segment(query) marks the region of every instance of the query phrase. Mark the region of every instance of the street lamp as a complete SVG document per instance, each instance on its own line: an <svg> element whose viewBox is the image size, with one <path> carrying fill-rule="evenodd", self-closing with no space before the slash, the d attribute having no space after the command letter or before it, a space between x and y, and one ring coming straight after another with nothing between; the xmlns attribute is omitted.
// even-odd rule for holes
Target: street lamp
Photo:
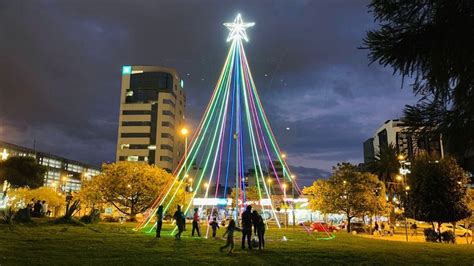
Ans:
<svg viewBox="0 0 474 266"><path fill-rule="evenodd" d="M284 153L282 153L281 156L282 159L284 159L288 156Z"/></svg>
<svg viewBox="0 0 474 266"><path fill-rule="evenodd" d="M292 189L292 199L293 197L292 206L292 211L293 225L293 229L295 229L296 218L295 215L295 193L294 189L296 181L295 182L296 176L292 174L291 176L290 176L292 180L292 185L291 183Z"/></svg>
<svg viewBox="0 0 474 266"><path fill-rule="evenodd" d="M285 201L286 197L286 190L287 186L285 182L284 184L282 184L283 191L284 195L283 201L285 204L285 225L287 229L288 227L288 216L287 207L288 203L289 202Z"/></svg>

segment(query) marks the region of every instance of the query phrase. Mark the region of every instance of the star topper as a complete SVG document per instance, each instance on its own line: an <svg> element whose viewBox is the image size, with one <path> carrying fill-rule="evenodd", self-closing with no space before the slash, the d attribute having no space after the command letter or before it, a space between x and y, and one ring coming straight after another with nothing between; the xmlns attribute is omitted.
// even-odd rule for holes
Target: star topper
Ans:
<svg viewBox="0 0 474 266"><path fill-rule="evenodd" d="M231 41L235 39L238 40L243 39L248 42L248 38L246 33L246 29L255 25L254 21L249 23L244 23L242 19L240 14L238 14L235 19L233 23L224 23L223 25L227 27L230 31L230 33L227 39L227 42Z"/></svg>

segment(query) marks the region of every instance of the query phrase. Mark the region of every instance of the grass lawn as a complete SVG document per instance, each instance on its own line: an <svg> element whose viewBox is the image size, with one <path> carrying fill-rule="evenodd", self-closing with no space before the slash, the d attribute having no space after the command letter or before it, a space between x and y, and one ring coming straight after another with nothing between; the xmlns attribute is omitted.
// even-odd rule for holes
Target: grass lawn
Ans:
<svg viewBox="0 0 474 266"><path fill-rule="evenodd" d="M218 248L225 243L222 239L189 238L191 226L187 225L188 231L184 232L182 240L178 241L169 235L169 227L165 227L164 238L156 239L154 235L131 231L132 224L108 224L90 225L82 227L39 223L31 225L0 225L0 265L33 265L42 264L55 265L59 264L88 265L164 264L169 265L222 264L298 265L333 264L413 264L474 265L474 245L461 245L426 243L408 243L371 239L340 233L332 240L318 240L313 236L300 231L271 230L267 232L266 251L242 251L237 240L234 254L220 253ZM222 227L217 235L222 236L224 231ZM282 241L283 235L287 237L288 241ZM236 232L237 237L241 236L241 232Z"/></svg>

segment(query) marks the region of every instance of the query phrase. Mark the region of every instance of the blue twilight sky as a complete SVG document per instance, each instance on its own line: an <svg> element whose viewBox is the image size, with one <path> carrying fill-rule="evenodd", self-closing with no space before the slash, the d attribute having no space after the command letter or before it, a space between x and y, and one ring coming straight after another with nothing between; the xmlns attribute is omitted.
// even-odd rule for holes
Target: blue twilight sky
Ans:
<svg viewBox="0 0 474 266"><path fill-rule="evenodd" d="M386 120L399 117L405 104L415 103L416 99L407 85L402 90L400 77L391 75L393 70L376 65L368 65L367 51L359 49L366 31L377 27L367 7L368 2L359 0L229 1L90 0L26 0L21 1L0 1L0 139L6 141L31 147L35 138L39 150L98 165L103 162L114 161L119 109L119 97L122 65L162 65L176 67L184 80L188 100L187 115L193 125L199 120L215 84L229 45L225 42L228 32L222 23L231 21L239 11L245 21L254 21L257 25L248 31L250 42L245 45L248 59L261 97L281 147L288 153L288 162L300 176L303 184L331 169L339 161L362 162L362 142L373 134L377 127Z"/></svg>

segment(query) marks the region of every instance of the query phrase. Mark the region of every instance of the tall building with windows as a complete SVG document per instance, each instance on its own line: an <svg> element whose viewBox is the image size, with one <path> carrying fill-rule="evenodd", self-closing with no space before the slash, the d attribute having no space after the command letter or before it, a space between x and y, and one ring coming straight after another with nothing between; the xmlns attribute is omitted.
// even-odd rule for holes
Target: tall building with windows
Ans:
<svg viewBox="0 0 474 266"><path fill-rule="evenodd" d="M175 69L155 66L123 66L122 71L121 97L116 161L135 161L153 164L170 172L175 169L184 153L185 139L179 134L179 130L184 126L185 118L185 108L186 98L183 89L183 82Z"/></svg>
<svg viewBox="0 0 474 266"><path fill-rule="evenodd" d="M417 138L408 132L404 123L399 119L392 119L384 122L376 131L373 137L365 141L363 145L364 149L364 163L368 163L374 160L380 150L380 147L391 144L395 146L399 154L404 154L409 160L413 160L415 156L421 153L427 153L431 155L441 157L442 149L440 139L436 138L436 139L425 137L419 137Z"/></svg>
<svg viewBox="0 0 474 266"><path fill-rule="evenodd" d="M83 163L71 160L58 156L38 151L6 142L0 141L0 161L8 159L9 157L18 156L34 157L38 163L48 168L44 178L44 186L50 187L56 190L65 192L78 191L81 187L82 182L85 180L89 180L100 173L99 168Z"/></svg>

